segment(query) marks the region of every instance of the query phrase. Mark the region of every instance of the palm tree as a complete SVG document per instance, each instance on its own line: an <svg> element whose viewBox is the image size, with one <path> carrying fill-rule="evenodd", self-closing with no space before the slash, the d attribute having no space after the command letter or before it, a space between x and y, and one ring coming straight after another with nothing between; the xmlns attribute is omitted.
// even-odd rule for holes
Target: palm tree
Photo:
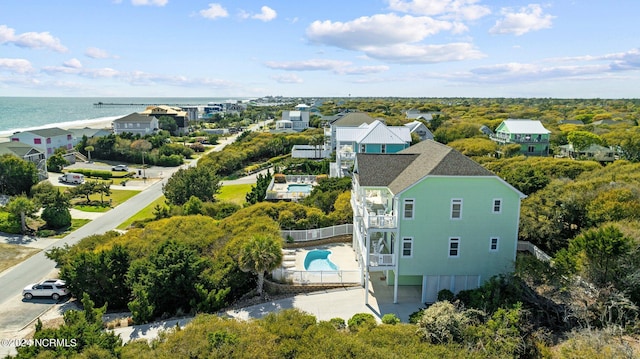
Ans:
<svg viewBox="0 0 640 359"><path fill-rule="evenodd" d="M257 291L258 295L263 296L264 275L266 271L271 271L275 269L281 264L283 259L281 241L279 237L260 235L254 235L241 249L238 261L241 270L245 272L252 272L258 276Z"/></svg>
<svg viewBox="0 0 640 359"><path fill-rule="evenodd" d="M316 158L320 158L322 156L318 154L319 150L319 146L324 145L325 140L324 135L314 135L309 142L310 145L314 146L314 154Z"/></svg>
<svg viewBox="0 0 640 359"><path fill-rule="evenodd" d="M91 152L95 150L94 146L87 146L83 149L87 152L88 156L88 162L91 163Z"/></svg>
<svg viewBox="0 0 640 359"><path fill-rule="evenodd" d="M36 211L36 207L34 203L28 198L24 194L19 196L15 197L7 204L7 210L15 216L20 218L21 228L22 233L26 234L29 228L27 227L26 220L26 216L32 216Z"/></svg>

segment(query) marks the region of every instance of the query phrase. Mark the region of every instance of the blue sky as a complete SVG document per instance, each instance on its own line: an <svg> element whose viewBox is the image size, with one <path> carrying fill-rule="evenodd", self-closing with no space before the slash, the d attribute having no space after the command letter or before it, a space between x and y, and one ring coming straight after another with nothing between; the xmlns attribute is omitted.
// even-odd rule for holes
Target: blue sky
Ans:
<svg viewBox="0 0 640 359"><path fill-rule="evenodd" d="M485 97L639 98L640 68L640 0L554 0L543 2L489 0L324 0L202 1L194 0L1 0L0 5L0 96L87 96L258 97L268 95L296 96Z"/></svg>

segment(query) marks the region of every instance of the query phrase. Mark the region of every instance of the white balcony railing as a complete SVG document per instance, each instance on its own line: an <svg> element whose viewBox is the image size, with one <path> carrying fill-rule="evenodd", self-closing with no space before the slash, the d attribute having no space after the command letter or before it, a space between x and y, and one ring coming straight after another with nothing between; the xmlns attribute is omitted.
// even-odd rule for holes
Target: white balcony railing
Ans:
<svg viewBox="0 0 640 359"><path fill-rule="evenodd" d="M373 214L373 212L370 212L365 209L364 214L364 221L365 225L369 228L397 228L397 216L393 214Z"/></svg>
<svg viewBox="0 0 640 359"><path fill-rule="evenodd" d="M355 159L357 153L345 151L340 151L339 150L338 155L342 160L351 160Z"/></svg>

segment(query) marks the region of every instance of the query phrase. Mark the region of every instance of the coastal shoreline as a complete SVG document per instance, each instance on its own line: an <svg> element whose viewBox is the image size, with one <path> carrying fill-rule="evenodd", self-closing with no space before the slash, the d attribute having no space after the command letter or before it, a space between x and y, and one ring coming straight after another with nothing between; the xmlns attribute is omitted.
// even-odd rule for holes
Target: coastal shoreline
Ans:
<svg viewBox="0 0 640 359"><path fill-rule="evenodd" d="M66 130L71 129L91 128L94 129L112 129L112 121L123 116L108 116L104 117L91 119L64 122L47 124L47 125L25 128L21 128L5 131L0 131L0 142L8 142L13 133L39 129L54 128L54 127L61 128Z"/></svg>

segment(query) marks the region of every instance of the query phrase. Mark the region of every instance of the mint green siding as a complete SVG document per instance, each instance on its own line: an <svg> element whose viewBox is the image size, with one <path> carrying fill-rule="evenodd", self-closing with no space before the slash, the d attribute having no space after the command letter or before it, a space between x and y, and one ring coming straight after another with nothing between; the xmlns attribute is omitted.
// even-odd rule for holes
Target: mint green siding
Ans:
<svg viewBox="0 0 640 359"><path fill-rule="evenodd" d="M481 282L494 275L512 271L514 265L517 237L520 198L517 192L496 177L427 177L408 189L399 196L399 242L404 237L413 237L413 258L399 257L399 284L416 284L417 276L428 275L452 276L461 275L480 276ZM414 220L406 220L402 219L402 203L404 199L414 199ZM451 219L451 202L453 198L462 200L462 219ZM451 237L460 238L459 257L449 258L449 241ZM493 213L493 199L501 199L501 213ZM499 238L497 251L490 251L490 242L492 237Z"/></svg>

